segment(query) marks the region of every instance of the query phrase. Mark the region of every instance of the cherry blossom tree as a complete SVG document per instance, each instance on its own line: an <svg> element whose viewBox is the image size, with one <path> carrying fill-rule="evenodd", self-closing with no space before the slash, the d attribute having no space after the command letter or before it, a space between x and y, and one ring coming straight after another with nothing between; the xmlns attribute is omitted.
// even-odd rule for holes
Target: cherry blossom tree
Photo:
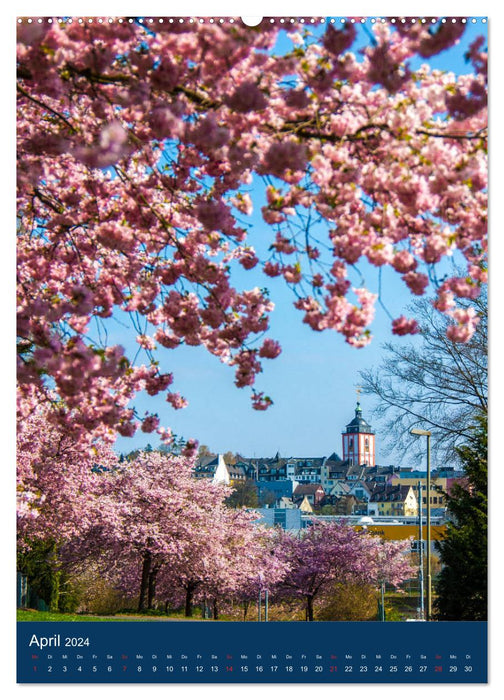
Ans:
<svg viewBox="0 0 504 700"><path fill-rule="evenodd" d="M276 533L269 528L262 527L251 523L251 515L245 511L231 512L227 509L229 533L223 544L223 555L220 567L211 581L203 590L203 596L212 600L215 620L218 612L217 602L221 600L229 602L238 600L243 604L244 620L251 602L257 601L260 592L268 589L272 590L286 574L289 565L276 552ZM238 529L235 522L237 518L241 521Z"/></svg>
<svg viewBox="0 0 504 700"><path fill-rule="evenodd" d="M218 599L236 590L249 570L249 557L253 560L251 549L253 545L254 527L252 523L256 516L240 511L228 509L222 502L205 512L205 517L194 524L188 537L177 542L177 547L168 552L164 558L165 565L159 581L161 597L166 600L173 597L179 598L180 591L183 591L185 617L192 617L194 603L198 601L212 602L214 618L218 616Z"/></svg>
<svg viewBox="0 0 504 700"><path fill-rule="evenodd" d="M190 539L179 543L178 549L167 557L159 581L159 594L161 599L179 602L182 594L185 616L192 617L194 602L212 608L213 619L219 619L219 603L233 600L246 601L257 599L261 580L269 580L276 583L285 571L285 564L274 556L272 540L272 534L253 524L258 515L242 510L230 509L225 505L209 514L206 526L195 529Z"/></svg>
<svg viewBox="0 0 504 700"><path fill-rule="evenodd" d="M255 525L256 515L243 509L231 509L224 503L231 489L207 479L195 479L193 472L193 462L185 457L151 451L139 453L134 459L117 464L115 468L101 473L91 497L99 502L99 512L69 539L63 554L66 564L76 570L93 565L108 581L130 597L138 599L138 610L151 609L158 598L165 601L183 598L187 617L192 615L194 601L203 597L211 600L217 612L217 601L236 595L267 569L270 580L277 580L285 567L274 559L266 547L272 536Z"/></svg>
<svg viewBox="0 0 504 700"><path fill-rule="evenodd" d="M288 573L278 586L278 593L282 596L301 599L305 602L306 620L314 621L314 602L319 598L331 592L335 584L372 584L376 586L385 582L397 585L414 573L408 557L410 551L403 542L388 542L366 533L359 532L347 525L336 521L330 522L314 522L298 536L287 533L282 534L280 547L281 555L290 567Z"/></svg>
<svg viewBox="0 0 504 700"><path fill-rule="evenodd" d="M103 470L112 470L117 463L117 457L108 445L97 442L89 446L87 452L83 452L82 445L72 441L65 432L59 430L47 420L47 410L40 409L19 427L17 435L17 531L21 549L31 540L52 538L64 543L93 524L101 508L98 498L97 486L101 480L100 475Z"/></svg>
<svg viewBox="0 0 504 700"><path fill-rule="evenodd" d="M27 576L31 587L44 600L51 610L57 611L65 603L62 588L67 572L65 548L85 531L89 530L101 516L101 505L99 499L99 487L103 470L112 469L117 462L117 457L109 446L98 441L88 444L87 450L83 450L83 445L74 441L56 425L47 421L47 407L37 410L23 422L17 433L17 532L18 566L21 572Z"/></svg>
<svg viewBox="0 0 504 700"><path fill-rule="evenodd" d="M250 606L256 603L261 595L267 591L272 594L285 578L290 569L290 565L280 551L280 547L277 528L255 526L254 547L249 548L246 557L246 565L237 590L233 591L233 601L239 600L242 605L243 611L243 621L246 620Z"/></svg>
<svg viewBox="0 0 504 700"><path fill-rule="evenodd" d="M219 552L211 544L219 539L222 505L229 492L229 488L206 479L195 479L192 472L193 463L182 456L166 455L155 452L144 452L132 461L123 463L103 479L103 490L100 500L102 511L102 520L82 538L81 549L91 546L90 555L95 551L105 574L125 591L138 598L138 610L144 610L152 606L161 569L171 567L173 575L184 576L191 583L194 576L191 567L193 552L199 552L198 566L205 571L205 560L211 567Z"/></svg>
<svg viewBox="0 0 504 700"><path fill-rule="evenodd" d="M441 262L456 250L466 261L465 276L441 279L436 287L435 307L450 317L449 336L455 343L469 340L479 319L456 300L476 297L486 278L486 56L483 37L471 43L467 76L429 69L428 59L453 45L465 31L460 19L437 24L377 22L371 26L369 46L356 52L357 23L348 20L341 29L308 30L301 20L290 25L289 48L279 53L274 49L282 26L265 19L257 29L244 26L240 19L218 23L153 19L36 19L18 22L18 375L21 419L54 390L61 400L50 416L77 439L96 432L109 441L140 429L169 441L171 434L156 414L137 416L131 402L140 390L152 396L164 392L169 405L180 409L186 402L172 387L174 376L157 362L156 349L200 345L235 370L236 386L253 387L263 360L278 357L280 345L266 334L273 303L264 288L238 289L233 282L236 266L286 280L306 324L316 331L333 329L358 348L369 342L375 295L363 285L352 287L348 270L360 260L394 269L412 295L422 295ZM109 320L129 313L141 361L107 340ZM265 196L261 227L252 226L253 194L260 185ZM416 320L402 316L393 320L392 330L399 335L418 331ZM252 387L252 405L262 411L272 400ZM419 56L426 61L414 71L410 63Z"/></svg>

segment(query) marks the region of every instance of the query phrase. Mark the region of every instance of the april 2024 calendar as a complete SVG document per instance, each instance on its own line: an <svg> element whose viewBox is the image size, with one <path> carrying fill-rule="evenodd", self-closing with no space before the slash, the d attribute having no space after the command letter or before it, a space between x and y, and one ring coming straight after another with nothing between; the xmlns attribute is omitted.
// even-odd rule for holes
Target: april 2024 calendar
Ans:
<svg viewBox="0 0 504 700"><path fill-rule="evenodd" d="M352 623L298 623L286 634L285 623L184 623L126 622L39 624L18 623L18 674L21 682L50 683L62 682L117 683L277 683L483 683L487 681L486 664L486 623L447 623L416 625L405 623L386 624Z"/></svg>
<svg viewBox="0 0 504 700"><path fill-rule="evenodd" d="M479 17L21 17L17 19L18 232L17 683L487 683L486 363L487 19Z"/></svg>

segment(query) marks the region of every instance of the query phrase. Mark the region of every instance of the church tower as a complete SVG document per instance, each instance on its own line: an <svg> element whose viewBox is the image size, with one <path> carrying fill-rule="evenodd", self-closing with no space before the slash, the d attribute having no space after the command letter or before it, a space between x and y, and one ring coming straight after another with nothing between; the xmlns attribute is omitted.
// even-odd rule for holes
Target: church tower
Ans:
<svg viewBox="0 0 504 700"><path fill-rule="evenodd" d="M358 466L362 465L375 466L375 433L367 422L362 416L362 409L358 400L355 411L355 416L351 422L346 426L346 430L342 432L343 450L343 461L348 460L350 464Z"/></svg>

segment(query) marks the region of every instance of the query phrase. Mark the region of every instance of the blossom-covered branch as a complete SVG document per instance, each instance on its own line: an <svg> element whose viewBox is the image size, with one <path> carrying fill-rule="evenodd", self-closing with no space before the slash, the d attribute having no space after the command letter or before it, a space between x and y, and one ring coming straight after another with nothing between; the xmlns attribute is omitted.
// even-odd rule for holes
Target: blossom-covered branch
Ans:
<svg viewBox="0 0 504 700"><path fill-rule="evenodd" d="M334 329L356 348L369 343L376 295L362 285L352 289L347 269L361 259L378 267L390 265L413 295L423 295L430 281L421 267L437 265L456 250L467 261L466 277L445 279L437 291L436 306L452 320L448 335L455 343L469 340L479 319L458 306L457 299L475 298L486 279L486 54L481 39L470 46L471 73L459 76L423 65L413 72L409 63L417 56L427 59L457 42L465 27L459 20L430 28L420 23L375 23L370 46L354 54L357 31L349 20L342 29L309 30L300 23L290 25L290 50L275 52L280 25L264 21L258 31L237 21L222 24L150 21L48 21L18 24L18 319L21 416L53 390L61 401L53 417L76 437L98 432L107 439L133 434L138 426L170 438L153 415L140 419L129 405L139 390L154 395L167 390L174 380L156 361L156 347L201 346L234 369L237 387L252 387L264 359L278 356L281 347L266 334L273 305L264 288L236 289L233 272L236 265L284 279L294 292L305 323L315 330ZM123 348L91 340L90 321L105 323L122 312L143 320L136 340L149 359L145 366L132 362ZM251 187L261 184L265 194L260 235L252 221ZM392 331L400 335L418 331L415 320L401 316L392 322ZM264 410L272 400L252 389L253 407ZM327 241L319 242L312 233L311 221L324 224ZM186 403L178 392L168 391L166 400L177 409Z"/></svg>

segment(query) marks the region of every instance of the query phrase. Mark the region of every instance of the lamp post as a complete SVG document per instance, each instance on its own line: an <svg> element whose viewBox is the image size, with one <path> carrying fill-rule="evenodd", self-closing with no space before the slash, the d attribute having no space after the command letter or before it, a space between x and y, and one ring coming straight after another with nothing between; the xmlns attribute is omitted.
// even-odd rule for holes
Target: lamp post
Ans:
<svg viewBox="0 0 504 700"><path fill-rule="evenodd" d="M418 501L420 505L419 510L419 540L418 538L419 546L419 573L420 595L420 619L425 620L424 593L423 566L423 539L422 506L421 508L422 500L422 486L421 481L418 481Z"/></svg>
<svg viewBox="0 0 504 700"><path fill-rule="evenodd" d="M409 430L412 435L427 436L427 466L426 489L426 527L427 531L426 536L426 589L427 593L426 608L426 620L430 620L432 612L431 568L431 519L430 496L430 444L431 432L426 430L418 429L414 429ZM419 507L422 508L421 502Z"/></svg>

